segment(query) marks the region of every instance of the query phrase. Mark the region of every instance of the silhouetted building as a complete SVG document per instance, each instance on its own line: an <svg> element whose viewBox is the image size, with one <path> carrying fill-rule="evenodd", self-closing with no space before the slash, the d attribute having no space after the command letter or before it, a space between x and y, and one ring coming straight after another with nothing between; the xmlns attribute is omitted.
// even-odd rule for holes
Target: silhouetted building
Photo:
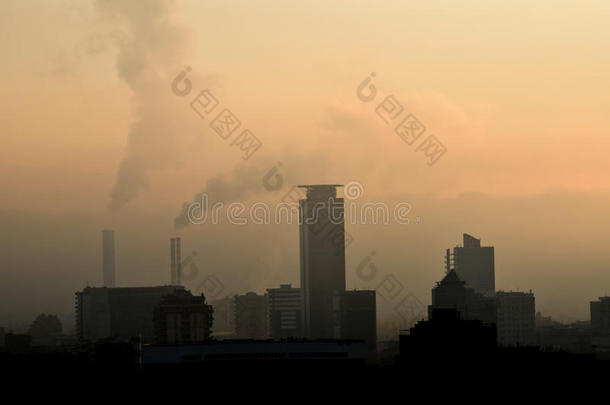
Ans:
<svg viewBox="0 0 610 405"><path fill-rule="evenodd" d="M285 284L277 288L267 289L268 305L269 336L275 339L279 339L293 337L303 337L303 332L302 327L303 323L302 314L302 305L301 290L298 288L292 288L290 284Z"/></svg>
<svg viewBox="0 0 610 405"><path fill-rule="evenodd" d="M305 336L311 338L329 338L333 336L334 323L333 316L333 298L334 294L345 290L345 241L344 218L344 200L336 197L336 188L341 185L306 185L301 187L307 190L306 199L299 200L300 208L300 256L301 288L303 292L303 311Z"/></svg>
<svg viewBox="0 0 610 405"><path fill-rule="evenodd" d="M429 306L429 312L428 317L431 318L433 309L454 309L460 313L461 319L468 320L480 320L486 323L496 323L496 303L494 298L485 296L466 286L465 282L461 280L455 270L450 270L445 276L432 290L432 305Z"/></svg>
<svg viewBox="0 0 610 405"><path fill-rule="evenodd" d="M421 366L427 364L437 368L441 364L453 363L457 367L463 369L468 364L479 362L489 361L496 349L496 327L492 324L487 324L477 320L465 320L460 318L460 314L454 309L433 309L430 320L419 322L409 330L408 334L400 333L400 353L398 360L400 364L405 365L416 363Z"/></svg>
<svg viewBox="0 0 610 405"><path fill-rule="evenodd" d="M235 338L235 297L226 297L210 302L214 309L214 313L213 336L218 339Z"/></svg>
<svg viewBox="0 0 610 405"><path fill-rule="evenodd" d="M141 336L143 343L150 343L154 342L153 309L162 301L163 297L183 288L179 286L161 286L153 287L114 288L98 287L87 287L82 291L75 294L76 335L82 340L96 341L103 338L112 337L128 338Z"/></svg>
<svg viewBox="0 0 610 405"><path fill-rule="evenodd" d="M377 338L376 295L375 291L369 290L355 290L351 291L336 292L334 301L335 319L335 338L354 340L364 340L369 351L372 352L376 350Z"/></svg>
<svg viewBox="0 0 610 405"><path fill-rule="evenodd" d="M268 337L267 332L267 297L264 295L259 295L253 292L249 292L244 295L235 295L235 322L236 338L241 339L265 339Z"/></svg>
<svg viewBox="0 0 610 405"><path fill-rule="evenodd" d="M591 301L590 306L591 328L593 333L597 335L610 335L610 299L609 295L604 297L599 297L599 301Z"/></svg>
<svg viewBox="0 0 610 405"><path fill-rule="evenodd" d="M505 292L501 291L496 293L497 309L497 322L498 344L502 346L532 346L536 344L535 311L535 299L533 293L517 292Z"/></svg>
<svg viewBox="0 0 610 405"><path fill-rule="evenodd" d="M112 288L116 286L116 273L115 250L114 230L103 230L102 235L102 246L103 284L106 287Z"/></svg>
<svg viewBox="0 0 610 405"><path fill-rule="evenodd" d="M213 321L213 310L212 306L206 304L204 295L194 296L189 291L181 290L177 290L172 294L165 296L160 304L155 307L153 315L153 319L155 332L155 342L159 344L193 343L206 341L210 338L210 334Z"/></svg>
<svg viewBox="0 0 610 405"><path fill-rule="evenodd" d="M558 322L550 322L546 321L542 322L537 321L536 332L536 344L541 350L549 352L565 351L571 353L590 353L594 352L592 343L591 329L589 323L577 322L570 324L562 324Z"/></svg>
<svg viewBox="0 0 610 405"><path fill-rule="evenodd" d="M460 279L465 281L467 287L472 288L476 291L487 296L492 296L495 291L494 247L481 247L480 240L473 237L467 234L463 234L463 247L457 246L453 248L453 255L447 248L446 257L446 267L447 273L454 268Z"/></svg>

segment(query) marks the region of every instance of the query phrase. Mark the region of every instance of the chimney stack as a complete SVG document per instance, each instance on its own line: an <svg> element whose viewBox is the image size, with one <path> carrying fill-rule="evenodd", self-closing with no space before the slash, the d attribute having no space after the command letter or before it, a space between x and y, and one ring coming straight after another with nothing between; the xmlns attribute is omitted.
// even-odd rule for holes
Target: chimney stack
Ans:
<svg viewBox="0 0 610 405"><path fill-rule="evenodd" d="M176 284L174 285L181 285L181 270L182 272L181 265L182 264L181 257L181 238L177 237L179 238L176 238Z"/></svg>
<svg viewBox="0 0 610 405"><path fill-rule="evenodd" d="M115 251L114 230L103 230L102 235L102 247L103 253L102 257L103 265L103 284L105 287L114 288L115 286L115 274L116 270L115 255Z"/></svg>
<svg viewBox="0 0 610 405"><path fill-rule="evenodd" d="M176 277L176 253L175 242L175 238L171 238L170 241L170 255L171 259L170 270L170 283L171 285L175 285Z"/></svg>

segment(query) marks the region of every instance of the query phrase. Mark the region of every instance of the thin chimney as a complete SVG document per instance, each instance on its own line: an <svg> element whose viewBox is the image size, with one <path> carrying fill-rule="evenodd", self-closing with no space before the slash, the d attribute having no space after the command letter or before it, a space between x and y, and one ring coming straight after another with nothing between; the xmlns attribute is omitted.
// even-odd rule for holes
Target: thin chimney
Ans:
<svg viewBox="0 0 610 405"><path fill-rule="evenodd" d="M174 285L181 285L181 263L182 265L181 256L181 238L177 237L179 238L176 238L176 284Z"/></svg>
<svg viewBox="0 0 610 405"><path fill-rule="evenodd" d="M176 285L176 239L171 237L170 242L170 254L171 258L170 271L170 281L171 285Z"/></svg>
<svg viewBox="0 0 610 405"><path fill-rule="evenodd" d="M114 288L115 286L115 275L116 271L115 254L114 230L103 230L102 235L102 248L103 252L102 256L103 274L103 284L105 287Z"/></svg>

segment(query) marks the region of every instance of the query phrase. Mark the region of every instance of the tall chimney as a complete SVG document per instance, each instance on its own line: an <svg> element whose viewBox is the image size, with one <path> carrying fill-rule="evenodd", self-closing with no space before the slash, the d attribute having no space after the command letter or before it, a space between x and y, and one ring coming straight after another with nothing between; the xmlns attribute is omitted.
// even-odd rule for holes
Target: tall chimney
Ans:
<svg viewBox="0 0 610 405"><path fill-rule="evenodd" d="M181 263L182 265L181 256L181 238L177 237L179 238L176 238L176 284L174 285L181 285Z"/></svg>
<svg viewBox="0 0 610 405"><path fill-rule="evenodd" d="M171 237L170 242L170 254L171 258L170 271L170 284L172 285L176 285L176 239Z"/></svg>
<svg viewBox="0 0 610 405"><path fill-rule="evenodd" d="M103 265L103 286L112 288L115 287L115 274L116 270L115 257L115 251L114 230L103 230L102 235L102 247L103 253L102 257Z"/></svg>

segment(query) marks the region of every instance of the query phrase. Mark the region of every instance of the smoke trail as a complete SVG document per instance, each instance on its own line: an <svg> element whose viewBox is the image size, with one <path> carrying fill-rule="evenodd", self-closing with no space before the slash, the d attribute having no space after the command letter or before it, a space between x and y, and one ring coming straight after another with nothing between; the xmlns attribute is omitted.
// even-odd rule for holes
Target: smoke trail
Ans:
<svg viewBox="0 0 610 405"><path fill-rule="evenodd" d="M132 104L134 120L130 127L125 155L118 170L116 182L110 195L109 209L116 211L138 196L146 189L151 170L168 164L175 164L180 154L181 141L187 131L181 123L186 120L176 119L172 111L171 95L168 88L172 76L185 65L180 63L184 52L185 35L182 30L171 22L171 1L163 0L150 0L145 2L116 0L98 0L97 5L102 15L119 34L116 42L117 52L116 66L119 77L127 84L133 92Z"/></svg>

